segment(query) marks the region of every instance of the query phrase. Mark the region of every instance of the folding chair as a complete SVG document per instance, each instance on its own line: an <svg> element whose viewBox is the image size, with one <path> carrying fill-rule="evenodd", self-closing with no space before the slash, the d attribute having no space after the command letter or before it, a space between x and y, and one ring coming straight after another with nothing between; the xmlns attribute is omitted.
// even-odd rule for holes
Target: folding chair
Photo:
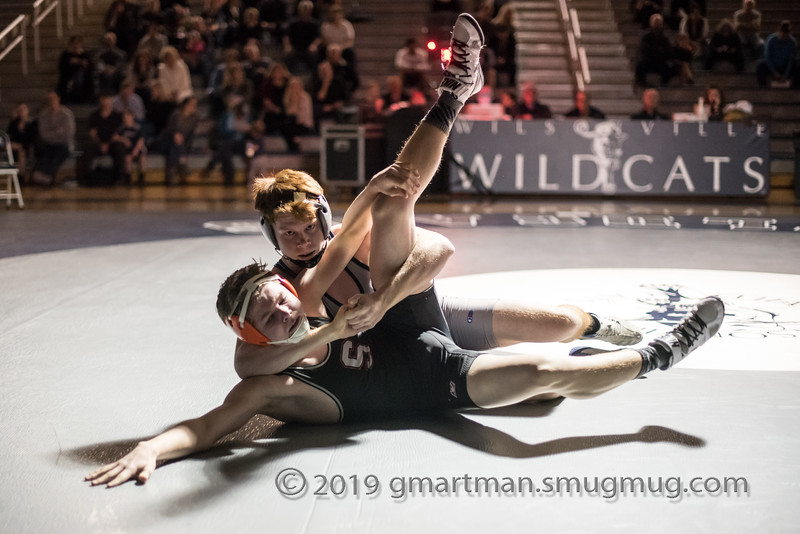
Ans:
<svg viewBox="0 0 800 534"><path fill-rule="evenodd" d="M13 199L16 199L20 208L24 208L24 203L18 178L19 170L15 165L13 153L10 140L6 132L0 131L0 179L6 178L6 186L4 189L0 188L0 200L6 199L7 208L10 208Z"/></svg>

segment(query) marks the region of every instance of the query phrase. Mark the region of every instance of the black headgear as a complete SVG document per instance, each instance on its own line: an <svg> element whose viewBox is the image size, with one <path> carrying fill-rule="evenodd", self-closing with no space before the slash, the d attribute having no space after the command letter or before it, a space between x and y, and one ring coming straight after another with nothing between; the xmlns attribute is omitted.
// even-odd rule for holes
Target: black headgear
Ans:
<svg viewBox="0 0 800 534"><path fill-rule="evenodd" d="M322 195L318 195L303 191L285 191L276 200L275 205L270 209L274 210L286 203L301 201L310 203L314 206L317 220L320 226L323 235L323 239L328 239L331 233L332 219L332 215L330 207L326 198ZM262 216L260 219L260 227L263 234L273 245L276 249L280 251L276 235L271 224ZM318 263L322 255L322 251L313 258L304 262L291 261L302 265L307 268L312 267Z"/></svg>

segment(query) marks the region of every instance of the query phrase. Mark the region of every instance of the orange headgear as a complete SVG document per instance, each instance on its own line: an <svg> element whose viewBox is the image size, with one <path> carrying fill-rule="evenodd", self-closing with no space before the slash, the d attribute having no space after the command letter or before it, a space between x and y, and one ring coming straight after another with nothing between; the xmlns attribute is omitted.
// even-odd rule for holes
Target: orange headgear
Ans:
<svg viewBox="0 0 800 534"><path fill-rule="evenodd" d="M292 284L285 279L269 271L257 274L246 281L242 287L235 300L230 314L226 316L220 313L220 317L225 324L231 328L239 339L251 344L265 346L272 341L246 320L246 313L252 296L262 284L273 282L279 283L297 297L298 295Z"/></svg>

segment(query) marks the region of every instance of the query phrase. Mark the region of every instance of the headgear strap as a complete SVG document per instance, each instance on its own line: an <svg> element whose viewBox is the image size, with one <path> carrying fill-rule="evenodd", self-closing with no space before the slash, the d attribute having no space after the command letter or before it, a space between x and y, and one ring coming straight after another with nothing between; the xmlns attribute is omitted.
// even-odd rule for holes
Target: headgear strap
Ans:
<svg viewBox="0 0 800 534"><path fill-rule="evenodd" d="M226 325L232 329L239 339L251 344L266 346L271 340L245 319L250 300L259 287L265 283L274 282L279 283L297 297L297 291L287 280L267 270L249 278L243 285L234 301L230 314L226 316L220 313L220 317Z"/></svg>

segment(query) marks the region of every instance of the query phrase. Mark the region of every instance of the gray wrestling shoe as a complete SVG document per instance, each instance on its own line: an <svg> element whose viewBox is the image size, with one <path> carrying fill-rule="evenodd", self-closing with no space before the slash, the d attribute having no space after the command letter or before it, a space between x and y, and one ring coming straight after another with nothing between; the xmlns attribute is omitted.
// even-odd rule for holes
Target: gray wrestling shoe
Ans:
<svg viewBox="0 0 800 534"><path fill-rule="evenodd" d="M600 323L600 327L596 333L590 336L586 336L581 339L594 339L608 342L609 343L622 346L634 345L642 341L642 335L638 328L628 322L615 318L601 317L595 316Z"/></svg>
<svg viewBox="0 0 800 534"><path fill-rule="evenodd" d="M484 35L477 21L470 14L462 13L457 19L453 28L451 39L451 59L445 69L438 91L439 96L444 92L451 92L455 98L463 104L483 87L484 79L479 62L481 50L485 44Z"/></svg>
<svg viewBox="0 0 800 534"><path fill-rule="evenodd" d="M579 357L588 356L605 353L612 352L616 352L617 349L603 349L592 347L584 346L572 348L569 352L569 356L575 356Z"/></svg>

